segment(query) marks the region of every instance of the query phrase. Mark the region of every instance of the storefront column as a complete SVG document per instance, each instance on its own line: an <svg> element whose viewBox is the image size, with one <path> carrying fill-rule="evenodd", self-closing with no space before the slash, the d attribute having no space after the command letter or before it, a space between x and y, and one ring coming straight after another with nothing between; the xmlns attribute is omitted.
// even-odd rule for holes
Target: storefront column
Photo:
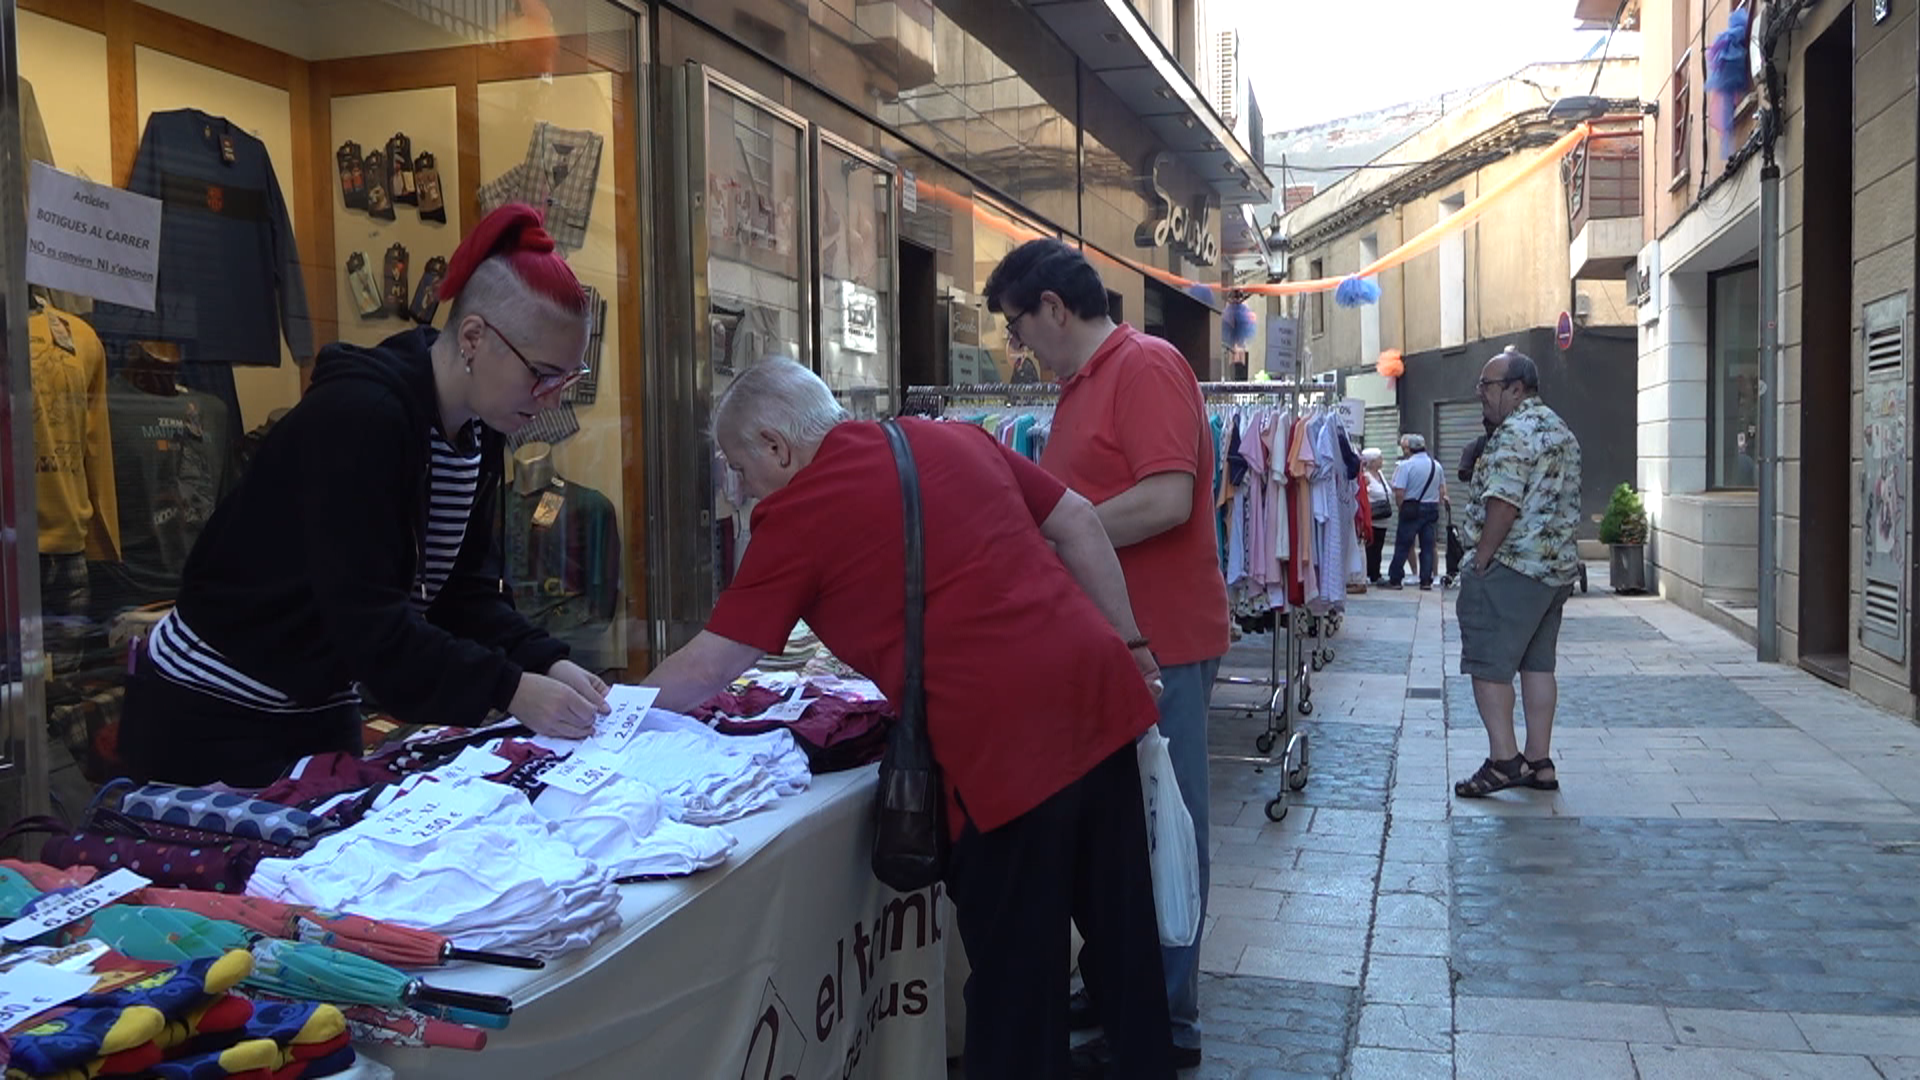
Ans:
<svg viewBox="0 0 1920 1080"><path fill-rule="evenodd" d="M14 0L0 0L0 206L11 210L0 216L0 375L6 389L0 444L0 617L7 627L0 659L5 678L0 687L0 816L9 821L47 810L44 660L41 624L33 442L29 353L26 334L25 229L24 203L25 163L20 118Z"/></svg>

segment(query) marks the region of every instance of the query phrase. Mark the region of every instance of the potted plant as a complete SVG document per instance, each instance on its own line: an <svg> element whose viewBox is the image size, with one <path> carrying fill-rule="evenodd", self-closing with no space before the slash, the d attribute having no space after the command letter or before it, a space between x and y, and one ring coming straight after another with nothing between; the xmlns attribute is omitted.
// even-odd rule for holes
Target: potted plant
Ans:
<svg viewBox="0 0 1920 1080"><path fill-rule="evenodd" d="M1645 567L1644 552L1648 525L1643 500L1631 485L1622 483L1613 492L1608 508L1599 525L1599 540L1610 546L1610 568L1614 590L1619 593L1640 593L1645 591Z"/></svg>

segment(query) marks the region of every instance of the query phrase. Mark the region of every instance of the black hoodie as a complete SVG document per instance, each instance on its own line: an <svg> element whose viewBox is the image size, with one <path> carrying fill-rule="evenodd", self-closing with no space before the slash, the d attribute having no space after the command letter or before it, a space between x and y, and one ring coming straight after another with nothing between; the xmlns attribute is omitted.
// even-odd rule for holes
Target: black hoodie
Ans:
<svg viewBox="0 0 1920 1080"><path fill-rule="evenodd" d="M213 514L187 560L176 610L189 628L243 672L305 704L318 703L358 682L376 703L403 722L472 725L511 702L523 670L545 673L568 649L520 617L503 588L496 538L497 501L504 460L503 437L481 425L481 477L467 533L448 580L423 618L409 602L425 542L430 474L430 433L438 424L439 407L429 353L437 331L423 327L392 336L373 349L334 343L320 352L309 392L268 434L241 483Z"/></svg>

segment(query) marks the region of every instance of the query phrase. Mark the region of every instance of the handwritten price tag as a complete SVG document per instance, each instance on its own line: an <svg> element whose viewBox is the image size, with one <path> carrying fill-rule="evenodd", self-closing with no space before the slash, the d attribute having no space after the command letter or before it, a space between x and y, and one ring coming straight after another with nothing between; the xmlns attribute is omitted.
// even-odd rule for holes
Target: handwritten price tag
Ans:
<svg viewBox="0 0 1920 1080"><path fill-rule="evenodd" d="M35 911L0 928L0 936L9 941L25 941L84 918L103 907L150 884L149 880L132 871L123 868L71 892L54 896L39 904Z"/></svg>
<svg viewBox="0 0 1920 1080"><path fill-rule="evenodd" d="M814 704L814 699L800 699L794 698L771 706L753 719L784 723L794 723Z"/></svg>
<svg viewBox="0 0 1920 1080"><path fill-rule="evenodd" d="M587 795L618 773L619 760L617 756L592 748L584 748L576 752L565 761L542 774L540 779L549 786L580 795Z"/></svg>
<svg viewBox="0 0 1920 1080"><path fill-rule="evenodd" d="M0 1031L10 1030L39 1013L63 1004L89 992L96 982L96 977L88 973L66 971L36 963L28 963L0 974Z"/></svg>
<svg viewBox="0 0 1920 1080"><path fill-rule="evenodd" d="M658 696L658 688L622 685L610 688L607 697L611 710L609 715L599 719L591 742L600 748L615 752L625 749L640 732L648 711Z"/></svg>
<svg viewBox="0 0 1920 1080"><path fill-rule="evenodd" d="M463 784L425 783L363 821L359 828L369 837L411 847L430 842L474 816L477 811L478 789L494 787L483 781L469 781Z"/></svg>

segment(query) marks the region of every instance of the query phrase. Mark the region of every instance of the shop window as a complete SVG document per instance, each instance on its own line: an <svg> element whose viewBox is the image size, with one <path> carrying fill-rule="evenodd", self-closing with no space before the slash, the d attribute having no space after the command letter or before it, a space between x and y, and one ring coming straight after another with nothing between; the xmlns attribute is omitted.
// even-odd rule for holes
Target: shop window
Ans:
<svg viewBox="0 0 1920 1080"><path fill-rule="evenodd" d="M1757 486L1760 299L1758 267L1752 264L1710 276L1709 306L1709 459L1708 464L1711 487L1723 489L1750 489Z"/></svg>
<svg viewBox="0 0 1920 1080"><path fill-rule="evenodd" d="M154 288L145 294L39 268L31 324L38 452L60 468L41 477L38 535L52 668L46 699L54 741L54 790L121 774L113 752L130 640L149 633L179 595L184 569L216 508L270 467L302 429L285 424L321 356L332 342L368 347L448 319L434 289L456 244L489 211L506 202L531 202L589 295L585 355L538 337L477 350L472 364L585 370L582 379L534 401L532 421L507 434L497 518L467 523L491 532L517 609L590 668L610 673L644 666L645 576L641 463L626 454L640 378L636 115L635 19L608 0L566 0L548 5L396 5L367 0L244 13L220 0L173 0L110 20L98 4L20 0L17 43L28 154L61 173L160 199ZM258 564L262 577L296 582L306 552L297 526L262 520ZM504 338L517 332L510 313L495 320ZM212 648L248 645L201 633ZM368 434L341 430L334 450Z"/></svg>

